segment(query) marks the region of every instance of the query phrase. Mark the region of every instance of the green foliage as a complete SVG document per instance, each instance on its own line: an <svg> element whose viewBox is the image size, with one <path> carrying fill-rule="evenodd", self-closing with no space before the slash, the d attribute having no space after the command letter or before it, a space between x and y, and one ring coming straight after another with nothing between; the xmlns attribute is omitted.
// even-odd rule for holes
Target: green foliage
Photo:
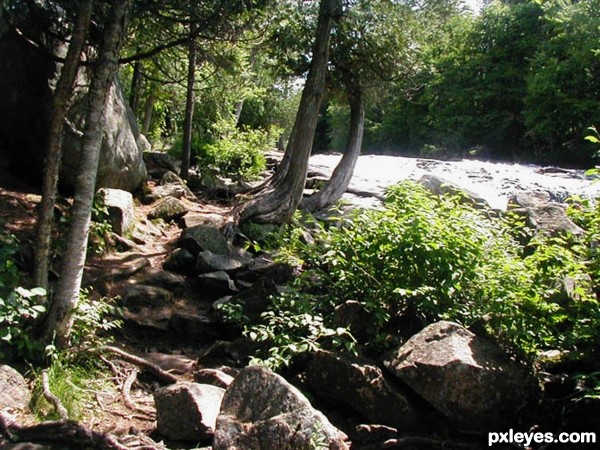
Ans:
<svg viewBox="0 0 600 450"><path fill-rule="evenodd" d="M198 167L203 171L207 170L218 175L236 180L252 180L257 178L266 167L265 150L274 147L276 139L280 132L280 128L272 127L267 131L259 129L239 129L230 120L220 120L213 127L213 133L215 137L207 142L197 137L192 138L192 154ZM181 154L182 144L181 140L177 140L169 152L178 158Z"/></svg>
<svg viewBox="0 0 600 450"><path fill-rule="evenodd" d="M96 393L104 391L109 391L111 383L110 379L112 375L94 365L92 361L79 361L75 364L62 358L55 358L47 371L48 375L50 391L59 398L62 404L66 409L70 420L81 420L89 416L91 412L97 409ZM34 398L32 402L32 409L39 418L45 420L53 420L60 419L54 407L43 397L43 388L41 382L41 371L36 371L36 378L37 382L34 389Z"/></svg>
<svg viewBox="0 0 600 450"><path fill-rule="evenodd" d="M18 356L29 360L40 347L31 337L31 327L36 319L45 312L45 307L37 302L38 297L45 295L45 291L41 288L27 289L19 286L19 273L14 258L17 251L16 239L12 236L0 236L0 341L5 345L0 345L0 358L6 358L8 352L2 349L15 351Z"/></svg>
<svg viewBox="0 0 600 450"><path fill-rule="evenodd" d="M104 198L100 191L95 194L93 202L91 220L88 239L88 253L97 255L101 255L107 252L109 244L108 237L109 233L113 231L109 218L109 213L108 208L105 203Z"/></svg>
<svg viewBox="0 0 600 450"><path fill-rule="evenodd" d="M31 325L46 309L44 306L37 303L36 297L45 295L45 290L40 288L36 288L29 290L21 287L17 287L5 297L0 297L0 339L14 349L20 357L27 359L31 359L40 348L39 344L35 340L31 338ZM7 357L0 347L0 358Z"/></svg>
<svg viewBox="0 0 600 450"><path fill-rule="evenodd" d="M219 138L214 143L206 144L198 158L200 167L206 167L221 175L235 179L251 180L256 179L265 168L266 164L264 153L266 149L274 147L276 138L279 133L279 129L273 128L268 131L258 130L239 130L231 121L221 120L214 127Z"/></svg>
<svg viewBox="0 0 600 450"><path fill-rule="evenodd" d="M74 321L70 337L71 351L77 352L86 351L97 351L103 346L113 341L111 336L106 333L119 328L122 326L123 310L115 305L117 298L104 298L94 299L89 290L82 289L80 292L80 298L77 306L74 312Z"/></svg>
<svg viewBox="0 0 600 450"><path fill-rule="evenodd" d="M260 364L275 370L289 364L293 357L308 352L313 352L322 347L332 348L344 351L355 352L355 341L346 328L333 328L327 325L325 320L327 307L316 300L311 301L305 296L298 292L290 292L273 298L269 310L262 314L260 323L246 326L244 334L257 342L266 343L268 347L267 354L256 355L249 364Z"/></svg>
<svg viewBox="0 0 600 450"><path fill-rule="evenodd" d="M400 343L425 324L444 319L483 329L507 349L523 357L532 356L541 350L556 349L576 352L589 351L600 343L600 305L592 287L598 286L597 255L589 244L599 230L597 211L581 205L581 220L588 231L585 237L536 235L524 247L516 237L534 235L530 231L518 229L520 221L509 218L495 218L486 211L475 210L458 196L435 196L419 185L409 182L390 188L384 210L361 212L343 227L317 228L314 245L303 244L299 232L292 230L283 240L282 255L295 255L303 265L303 272L290 291L275 298L259 324L247 327L246 334L256 340L269 342L268 364L276 366L286 362L295 354L321 347L355 348L347 331L333 330L331 319L334 308L350 299L358 299L371 315L369 337L358 344L362 350L380 352ZM573 280L575 288L571 296L564 293L565 280Z"/></svg>

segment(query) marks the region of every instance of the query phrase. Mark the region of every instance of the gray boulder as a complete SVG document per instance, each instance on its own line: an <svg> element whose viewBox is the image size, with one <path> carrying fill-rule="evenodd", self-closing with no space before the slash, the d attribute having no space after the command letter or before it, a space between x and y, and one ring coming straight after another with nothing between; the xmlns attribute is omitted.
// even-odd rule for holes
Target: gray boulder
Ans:
<svg viewBox="0 0 600 450"><path fill-rule="evenodd" d="M176 248L166 259L163 264L163 267L165 270L172 271L183 274L193 274L196 262L196 258L190 252L183 248Z"/></svg>
<svg viewBox="0 0 600 450"><path fill-rule="evenodd" d="M449 195L460 196L461 202L481 209L489 209L490 207L486 200L482 197L475 193L462 188L453 183L436 176L427 174L422 176L423 177L417 182L434 194L439 195Z"/></svg>
<svg viewBox="0 0 600 450"><path fill-rule="evenodd" d="M229 276L226 272L222 271L217 271L199 275L198 278L202 286L210 290L220 292L226 293L233 292L237 292L238 289L235 283Z"/></svg>
<svg viewBox="0 0 600 450"><path fill-rule="evenodd" d="M243 369L236 377L234 381L226 391L217 421L213 444L213 450L245 449L262 450L279 450L284 449L307 450L316 448L349 449L345 434L333 426L325 416L314 408L302 393L280 376L262 367L255 366Z"/></svg>
<svg viewBox="0 0 600 450"><path fill-rule="evenodd" d="M159 287L140 284L132 284L130 285L126 285L121 289L120 298L121 296L120 304L130 309L137 310L146 307L155 307L168 306L172 304L174 297L173 293L165 289Z"/></svg>
<svg viewBox="0 0 600 450"><path fill-rule="evenodd" d="M515 417L525 406L533 391L534 381L528 372L521 366L512 360L498 347L489 341L475 335L463 327L455 323L442 321L427 327L407 341L405 345L394 351L385 363L388 369L461 429L473 431L488 431L492 429L508 429Z"/></svg>
<svg viewBox="0 0 600 450"><path fill-rule="evenodd" d="M138 188L147 177L147 173L143 158L143 150L138 145L139 131L135 117L126 100L119 82L116 77L109 94L109 99L105 113L105 124L102 141L97 179L97 186L121 189L128 191L133 191ZM87 88L78 91L68 114L72 127L66 127L63 142L63 163L60 181L69 186L74 186L78 171L82 142L82 131L84 127L88 95ZM83 75L81 83L86 83Z"/></svg>
<svg viewBox="0 0 600 450"><path fill-rule="evenodd" d="M567 215L565 209L562 205L555 203L550 203L532 208L527 208L524 210L519 210L526 215L528 225L535 229L538 232L552 236L563 233L570 233L576 236L584 235L585 231L573 222Z"/></svg>
<svg viewBox="0 0 600 450"><path fill-rule="evenodd" d="M507 206L508 209L528 208L532 208L542 206L550 203L552 199L550 193L546 191L526 191L524 192L519 192L514 194L509 198Z"/></svg>
<svg viewBox="0 0 600 450"><path fill-rule="evenodd" d="M200 441L211 438L215 429L215 425L225 390L215 386L186 382L182 382L157 390L154 395L157 418L157 430L159 434L169 439L181 441Z"/></svg>
<svg viewBox="0 0 600 450"><path fill-rule="evenodd" d="M0 411L6 408L11 409L23 410L28 408L31 399L31 394L26 381L21 374L11 367L6 365L0 365Z"/></svg>
<svg viewBox="0 0 600 450"><path fill-rule="evenodd" d="M158 179L162 178L166 172L179 172L180 162L173 157L166 153L160 152L145 151L143 155L145 163L147 167L149 175Z"/></svg>
<svg viewBox="0 0 600 450"><path fill-rule="evenodd" d="M132 193L119 189L104 188L99 191L103 197L104 203L108 210L110 223L114 232L120 236L123 236L132 231L135 225L135 210Z"/></svg>
<svg viewBox="0 0 600 450"><path fill-rule="evenodd" d="M372 362L362 359L347 357L324 351L319 351L311 356L306 372L308 382L313 392L319 396L341 402L349 406L359 413L371 423L383 424L400 429L405 429L416 424L417 420L417 414L404 393L385 378L381 369Z"/></svg>

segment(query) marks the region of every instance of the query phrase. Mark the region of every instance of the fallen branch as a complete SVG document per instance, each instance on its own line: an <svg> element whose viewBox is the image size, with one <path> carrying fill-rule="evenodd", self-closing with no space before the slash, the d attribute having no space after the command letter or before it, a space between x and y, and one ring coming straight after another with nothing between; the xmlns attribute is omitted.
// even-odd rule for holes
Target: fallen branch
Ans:
<svg viewBox="0 0 600 450"><path fill-rule="evenodd" d="M42 370L42 378L43 394L46 399L53 405L58 414L61 421L66 422L68 419L68 411L63 405L60 399L55 395L51 391L49 383L49 379L47 369Z"/></svg>
<svg viewBox="0 0 600 450"><path fill-rule="evenodd" d="M132 363L148 370L157 378L165 383L170 384L176 383L180 380L175 376L159 367L159 366L138 356L128 353L118 348L110 346L105 346L102 350L116 355L128 362Z"/></svg>

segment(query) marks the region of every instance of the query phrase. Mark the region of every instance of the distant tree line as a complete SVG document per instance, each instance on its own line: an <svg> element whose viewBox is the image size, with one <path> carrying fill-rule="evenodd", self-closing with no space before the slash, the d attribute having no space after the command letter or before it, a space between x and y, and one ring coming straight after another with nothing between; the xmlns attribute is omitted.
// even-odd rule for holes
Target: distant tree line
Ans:
<svg viewBox="0 0 600 450"><path fill-rule="evenodd" d="M595 148L584 141L587 127L600 123L600 0L496 0L485 2L481 14L466 14L459 8L445 10L447 14L434 14L429 11L413 44L419 50L419 58L406 76L385 85L371 101L366 113L366 127L363 151L368 151L438 156L466 156L590 167L594 162ZM317 144L321 148L341 149L348 111L333 99L328 104L320 126L321 134Z"/></svg>

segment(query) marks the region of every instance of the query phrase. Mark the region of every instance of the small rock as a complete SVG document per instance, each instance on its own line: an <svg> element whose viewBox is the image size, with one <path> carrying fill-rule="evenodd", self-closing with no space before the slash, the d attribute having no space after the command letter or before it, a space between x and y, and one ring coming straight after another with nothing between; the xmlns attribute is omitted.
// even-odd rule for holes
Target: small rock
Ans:
<svg viewBox="0 0 600 450"><path fill-rule="evenodd" d="M373 318L371 313L364 307L362 303L355 300L349 300L344 303L335 307L333 317L333 324L335 328L339 327L348 328L353 337L359 342L367 342L369 335L369 330L372 326Z"/></svg>
<svg viewBox="0 0 600 450"><path fill-rule="evenodd" d="M163 264L163 267L165 270L172 271L183 274L193 274L195 269L196 259L190 252L182 248L177 248L167 257Z"/></svg>
<svg viewBox="0 0 600 450"><path fill-rule="evenodd" d="M234 282L225 271L218 271L216 272L206 273L198 276L200 283L206 288L213 291L223 292L225 293L238 291L238 290Z"/></svg>
<svg viewBox="0 0 600 450"><path fill-rule="evenodd" d="M204 368L197 370L194 374L194 381L198 383L208 384L211 385L226 389L229 387L234 380L234 377L220 370Z"/></svg>
<svg viewBox="0 0 600 450"><path fill-rule="evenodd" d="M114 232L118 235L123 236L130 232L134 228L135 222L135 209L132 194L126 191L118 189L103 188L98 192L103 196L104 204L108 210L110 223Z"/></svg>
<svg viewBox="0 0 600 450"><path fill-rule="evenodd" d="M184 276L165 270L156 269L149 266L139 278L140 284L150 285L166 289L176 294L181 294L184 290L186 282L186 278Z"/></svg>
<svg viewBox="0 0 600 450"><path fill-rule="evenodd" d="M0 365L0 410L7 408L22 410L28 408L31 398L31 393L25 379L21 374L11 367L6 365Z"/></svg>
<svg viewBox="0 0 600 450"><path fill-rule="evenodd" d="M198 253L196 264L196 271L199 273L205 273L219 271L224 271L226 272L238 270L247 265L245 262L233 256L219 254L215 254L210 251L206 250Z"/></svg>
<svg viewBox="0 0 600 450"><path fill-rule="evenodd" d="M156 390L154 395L157 417L157 432L166 438L181 441L200 441L211 438L214 433L216 419L218 415L225 390L214 386L187 382L182 382Z"/></svg>
<svg viewBox="0 0 600 450"><path fill-rule="evenodd" d="M463 327L455 323L443 321L430 325L411 338L401 347L393 352L385 364L388 369L461 429L472 431L484 431L492 429L507 429L512 426L517 415L526 405L532 394L535 383L532 376L522 367L511 359L498 347L490 341L475 335Z"/></svg>
<svg viewBox="0 0 600 450"><path fill-rule="evenodd" d="M346 442L347 436L332 425L322 413L314 409L310 403L302 393L283 378L263 367L254 366L243 369L236 377L234 381L226 391L217 421L213 444L213 450L246 449L279 450L284 448L306 450L313 448L317 442L327 448L341 450L350 448Z"/></svg>
<svg viewBox="0 0 600 450"><path fill-rule="evenodd" d="M181 312L174 312L171 317L169 325L169 329L178 334L183 335L189 338L200 340L208 339L214 337L219 326L207 316L200 314L193 314Z"/></svg>
<svg viewBox="0 0 600 450"><path fill-rule="evenodd" d="M152 220L161 219L167 222L181 218L188 212L188 208L179 200L173 197L166 197L155 206L148 214L148 218Z"/></svg>
<svg viewBox="0 0 600 450"><path fill-rule="evenodd" d="M165 289L154 286L136 284L134 285L125 285L121 293L121 304L128 308L137 309L145 307L158 307L172 304L174 298L173 293Z"/></svg>

